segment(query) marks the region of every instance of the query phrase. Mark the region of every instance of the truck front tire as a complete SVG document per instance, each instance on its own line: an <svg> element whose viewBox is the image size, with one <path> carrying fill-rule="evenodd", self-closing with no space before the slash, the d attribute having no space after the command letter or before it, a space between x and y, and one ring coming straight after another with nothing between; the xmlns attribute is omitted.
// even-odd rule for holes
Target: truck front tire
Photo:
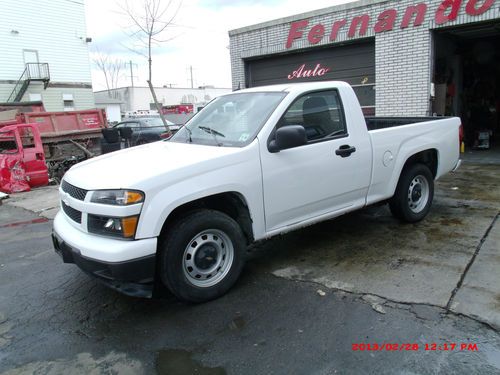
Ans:
<svg viewBox="0 0 500 375"><path fill-rule="evenodd" d="M219 297L226 293L236 282L243 268L246 245L244 234L237 222L224 213L214 210L205 209L190 212L169 228L160 249L159 258L159 271L162 282L176 297L185 302L198 303L205 302Z"/></svg>
<svg viewBox="0 0 500 375"><path fill-rule="evenodd" d="M422 220L428 213L432 203L434 191L434 180L431 172L427 166L423 164L418 163L407 167L403 170L401 175L394 195L389 202L390 209L393 215L400 220L405 222L412 223Z"/></svg>

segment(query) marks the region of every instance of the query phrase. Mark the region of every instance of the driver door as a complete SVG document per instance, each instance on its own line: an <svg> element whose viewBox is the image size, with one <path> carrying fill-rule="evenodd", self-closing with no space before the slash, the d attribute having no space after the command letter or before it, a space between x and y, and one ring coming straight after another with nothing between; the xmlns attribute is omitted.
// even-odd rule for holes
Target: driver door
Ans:
<svg viewBox="0 0 500 375"><path fill-rule="evenodd" d="M371 166L364 150L370 151L369 139L359 140L349 134L339 93L335 90L304 94L293 102L276 126L302 125L305 129L308 141L305 145L273 153L269 152L266 144L261 147L266 227L269 232L326 214L356 208L364 205L370 179ZM346 149L346 145L357 149L349 155L338 155L338 150Z"/></svg>

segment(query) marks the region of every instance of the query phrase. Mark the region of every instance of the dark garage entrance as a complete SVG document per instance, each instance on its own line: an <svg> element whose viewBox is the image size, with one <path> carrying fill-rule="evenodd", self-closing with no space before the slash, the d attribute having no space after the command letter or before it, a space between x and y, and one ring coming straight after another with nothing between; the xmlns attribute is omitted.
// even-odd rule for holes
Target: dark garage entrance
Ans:
<svg viewBox="0 0 500 375"><path fill-rule="evenodd" d="M469 26L444 29L434 33L435 58L434 71L435 97L433 103L433 112L439 115L460 116L464 127L466 147L477 149L488 149L494 146L499 137L500 118L498 114L500 109L500 22L479 23Z"/></svg>
<svg viewBox="0 0 500 375"><path fill-rule="evenodd" d="M299 82L334 80L346 81L353 86L363 109L364 115L375 115L375 45L374 41L365 42L333 47L323 48L318 47L297 53L277 55L253 60L246 60L246 73L247 87L252 87L276 84Z"/></svg>

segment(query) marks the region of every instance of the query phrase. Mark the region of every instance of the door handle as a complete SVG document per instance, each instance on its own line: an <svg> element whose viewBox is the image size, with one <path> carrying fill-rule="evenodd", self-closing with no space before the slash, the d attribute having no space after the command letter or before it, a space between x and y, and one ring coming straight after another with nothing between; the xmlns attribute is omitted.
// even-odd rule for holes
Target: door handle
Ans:
<svg viewBox="0 0 500 375"><path fill-rule="evenodd" d="M352 153L356 152L356 148L352 146L348 145L342 145L335 151L336 155L340 156L343 158L349 157Z"/></svg>

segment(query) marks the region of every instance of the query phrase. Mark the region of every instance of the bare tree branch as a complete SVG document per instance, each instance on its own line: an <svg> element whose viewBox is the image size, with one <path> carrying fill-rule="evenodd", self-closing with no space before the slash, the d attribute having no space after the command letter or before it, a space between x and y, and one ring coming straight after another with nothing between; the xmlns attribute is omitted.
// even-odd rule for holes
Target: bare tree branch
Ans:
<svg viewBox="0 0 500 375"><path fill-rule="evenodd" d="M126 64L123 60L117 59L111 59L110 55L106 53L101 52L98 48L96 48L92 59L96 67L101 71L105 78L106 86L108 92L108 96L112 98L111 90L117 88L120 79L122 75L122 71L126 68Z"/></svg>
<svg viewBox="0 0 500 375"><path fill-rule="evenodd" d="M123 43L120 43L121 46L126 49L147 59L148 59L148 55L147 53L143 53L138 49L131 47L130 47Z"/></svg>
<svg viewBox="0 0 500 375"><path fill-rule="evenodd" d="M100 52L97 48L96 53L92 60L97 67L103 74L105 78L106 86L108 92L108 96L111 96L111 87L109 81L109 72L108 70L109 56Z"/></svg>
<svg viewBox="0 0 500 375"><path fill-rule="evenodd" d="M135 1L134 4L141 2L139 7L134 7L129 4L128 0L125 0L125 4L119 6L127 17L131 20L134 30L127 33L130 39L143 46L142 48L135 48L137 45L128 46L122 45L127 49L148 59L148 82L155 105L166 129L170 132L169 128L163 116L161 107L157 99L152 82L152 59L153 47L158 46L162 43L170 41L176 37L162 38L162 34L167 32L177 16L182 4L182 0L179 0L178 6L173 11L174 0L143 0Z"/></svg>

